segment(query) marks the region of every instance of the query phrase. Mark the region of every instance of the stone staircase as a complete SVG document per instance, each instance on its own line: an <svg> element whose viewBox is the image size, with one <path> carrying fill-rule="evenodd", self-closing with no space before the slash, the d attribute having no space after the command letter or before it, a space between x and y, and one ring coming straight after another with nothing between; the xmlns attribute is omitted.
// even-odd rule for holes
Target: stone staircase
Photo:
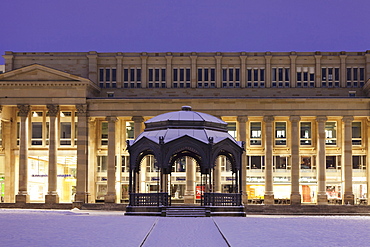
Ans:
<svg viewBox="0 0 370 247"><path fill-rule="evenodd" d="M189 207L180 207L177 206L173 207L167 207L162 210L162 216L171 217L205 217L210 216L210 211L208 210L204 207L193 207L195 206Z"/></svg>

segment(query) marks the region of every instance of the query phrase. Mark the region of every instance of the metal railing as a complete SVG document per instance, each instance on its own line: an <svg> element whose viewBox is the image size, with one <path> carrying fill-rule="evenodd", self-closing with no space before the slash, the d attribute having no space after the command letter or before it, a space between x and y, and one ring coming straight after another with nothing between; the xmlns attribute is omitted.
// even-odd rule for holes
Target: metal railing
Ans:
<svg viewBox="0 0 370 247"><path fill-rule="evenodd" d="M130 193L129 198L130 198L129 203L130 206L169 206L171 203L169 195L166 193L163 192L159 193Z"/></svg>
<svg viewBox="0 0 370 247"><path fill-rule="evenodd" d="M240 193L204 193L204 206L241 206L242 204L242 198Z"/></svg>

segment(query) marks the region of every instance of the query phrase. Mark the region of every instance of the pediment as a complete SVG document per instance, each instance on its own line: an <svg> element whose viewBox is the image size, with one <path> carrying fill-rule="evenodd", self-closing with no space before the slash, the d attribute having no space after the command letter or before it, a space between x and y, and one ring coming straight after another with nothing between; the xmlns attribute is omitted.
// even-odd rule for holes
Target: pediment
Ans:
<svg viewBox="0 0 370 247"><path fill-rule="evenodd" d="M61 71L38 64L34 64L29 66L10 71L0 75L0 81L28 82L45 81L54 82L58 81L65 82L86 82L90 80L74 75Z"/></svg>

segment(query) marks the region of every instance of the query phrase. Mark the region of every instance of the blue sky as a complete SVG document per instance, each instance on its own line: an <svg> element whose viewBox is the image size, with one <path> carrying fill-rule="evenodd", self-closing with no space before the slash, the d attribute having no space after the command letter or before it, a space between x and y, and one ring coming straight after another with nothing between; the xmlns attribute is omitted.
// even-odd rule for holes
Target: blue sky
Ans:
<svg viewBox="0 0 370 247"><path fill-rule="evenodd" d="M244 51L364 51L370 49L370 20L369 16L370 0L223 0L62 0L12 0L3 2L0 6L0 21L2 28L0 39L0 55L7 51L87 51L110 52L144 52L181 51L185 52ZM0 64L5 63L1 57Z"/></svg>

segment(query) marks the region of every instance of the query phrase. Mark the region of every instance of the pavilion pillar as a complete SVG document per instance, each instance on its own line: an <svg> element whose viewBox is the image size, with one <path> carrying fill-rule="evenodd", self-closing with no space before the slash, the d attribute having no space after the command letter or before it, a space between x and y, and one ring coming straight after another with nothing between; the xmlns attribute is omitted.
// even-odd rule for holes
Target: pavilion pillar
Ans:
<svg viewBox="0 0 370 247"><path fill-rule="evenodd" d="M349 204L354 205L354 198L352 180L353 165L352 164L352 122L354 118L351 116L346 116L341 119L344 123L344 189L343 204Z"/></svg>
<svg viewBox="0 0 370 247"><path fill-rule="evenodd" d="M246 178L247 168L246 164L247 162L247 158L245 154L242 154L241 165L241 171L242 177L240 178L241 182L240 186L240 190L242 194L242 200L243 204L247 204L248 202L248 198L246 186ZM238 127L237 132L239 141L244 141L242 142L246 143L247 137L247 129L246 124L248 120L248 117L244 116L239 116L237 119Z"/></svg>
<svg viewBox="0 0 370 247"><path fill-rule="evenodd" d="M300 117L298 116L290 116L291 126L291 163L292 161L291 168L291 193L290 198L292 206L293 205L300 205L301 203L301 197L299 189L300 168L299 147L300 144L299 139L299 125Z"/></svg>
<svg viewBox="0 0 370 247"><path fill-rule="evenodd" d="M89 194L87 190L87 182L88 160L88 136L87 113L87 105L83 104L76 105L78 121L77 124L77 174L76 189L75 202L84 203L88 202L88 198Z"/></svg>
<svg viewBox="0 0 370 247"><path fill-rule="evenodd" d="M48 176L48 191L46 196L45 194L45 203L59 203L59 196L57 192L57 135L58 131L57 124L57 117L59 113L59 105L47 105L49 116L50 121L49 126L49 153Z"/></svg>
<svg viewBox="0 0 370 247"><path fill-rule="evenodd" d="M108 122L108 141L107 172L107 193L104 198L105 203L115 203L116 201L116 193L115 182L116 184L115 168L116 160L115 162L116 156L115 152L116 146L115 129L115 125L118 119L115 117L107 117L106 119Z"/></svg>
<svg viewBox="0 0 370 247"><path fill-rule="evenodd" d="M317 204L320 205L326 205L328 204L326 191L326 161L325 140L325 124L327 120L327 117L323 116L317 116L316 120L318 124L317 133L318 131L317 146L318 151L317 158L317 173L318 171L317 177L318 185L317 200Z"/></svg>
<svg viewBox="0 0 370 247"><path fill-rule="evenodd" d="M186 185L184 199L184 203L187 204L194 204L195 202L195 162L190 157L186 157Z"/></svg>
<svg viewBox="0 0 370 247"><path fill-rule="evenodd" d="M29 203L29 195L27 191L28 183L28 117L30 109L30 105L18 105L19 113L20 118L21 117L20 128L20 132L19 155L19 180L18 193L16 196L16 203Z"/></svg>
<svg viewBox="0 0 370 247"><path fill-rule="evenodd" d="M221 193L222 189L221 186L221 157L219 156L216 160L216 165L214 169L214 192L217 193Z"/></svg>
<svg viewBox="0 0 370 247"><path fill-rule="evenodd" d="M264 120L265 124L265 186L264 203L267 204L274 204L273 183L273 163L272 156L273 148L272 150L273 144L273 125L274 117L272 116L265 116L263 120Z"/></svg>

